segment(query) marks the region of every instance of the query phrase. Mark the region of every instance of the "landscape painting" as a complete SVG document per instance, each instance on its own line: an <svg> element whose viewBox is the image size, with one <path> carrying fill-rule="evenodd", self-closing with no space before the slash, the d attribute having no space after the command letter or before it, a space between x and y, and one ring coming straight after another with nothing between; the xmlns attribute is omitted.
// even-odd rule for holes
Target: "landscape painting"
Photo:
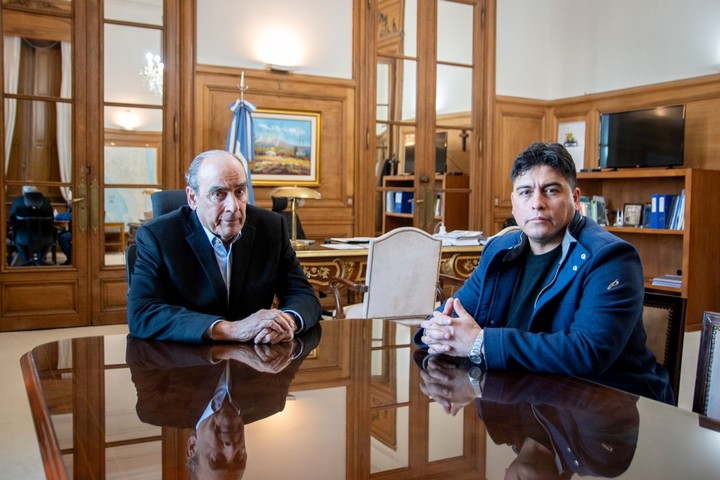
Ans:
<svg viewBox="0 0 720 480"><path fill-rule="evenodd" d="M254 158L249 164L253 185L319 185L319 143L320 113L277 110L266 110L258 109L253 114Z"/></svg>

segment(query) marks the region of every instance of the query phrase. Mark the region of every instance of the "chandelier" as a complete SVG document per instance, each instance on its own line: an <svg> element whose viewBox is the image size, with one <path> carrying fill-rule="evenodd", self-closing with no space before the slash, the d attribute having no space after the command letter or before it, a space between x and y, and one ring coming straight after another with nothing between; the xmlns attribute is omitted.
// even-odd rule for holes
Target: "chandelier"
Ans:
<svg viewBox="0 0 720 480"><path fill-rule="evenodd" d="M162 96L163 92L163 83L164 65L159 55L154 55L151 53L146 53L146 59L147 63L140 73L141 77L143 78L143 82L150 92L158 96Z"/></svg>

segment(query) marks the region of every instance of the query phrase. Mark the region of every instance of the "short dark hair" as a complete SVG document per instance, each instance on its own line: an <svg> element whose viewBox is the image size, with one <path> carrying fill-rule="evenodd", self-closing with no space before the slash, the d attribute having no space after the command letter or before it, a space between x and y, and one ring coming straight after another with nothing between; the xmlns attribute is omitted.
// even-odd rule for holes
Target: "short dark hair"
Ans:
<svg viewBox="0 0 720 480"><path fill-rule="evenodd" d="M513 164L511 172L511 180L513 185L517 178L532 169L539 166L548 166L563 176L568 182L571 188L575 189L577 184L576 167L572 157L562 144L556 143L535 142L518 155Z"/></svg>

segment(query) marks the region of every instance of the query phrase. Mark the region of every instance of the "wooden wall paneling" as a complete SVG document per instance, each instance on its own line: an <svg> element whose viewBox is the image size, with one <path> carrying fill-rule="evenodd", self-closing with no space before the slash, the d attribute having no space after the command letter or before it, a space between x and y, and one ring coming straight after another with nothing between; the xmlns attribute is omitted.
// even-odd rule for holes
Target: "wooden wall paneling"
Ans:
<svg viewBox="0 0 720 480"><path fill-rule="evenodd" d="M534 142L546 140L548 135L547 130L548 103L539 101L526 101L515 99L498 97L495 106L496 152L491 166L493 183L493 229L489 234L495 233L501 229L504 221L512 215L512 211L510 196L512 189L510 174L513 162L517 155Z"/></svg>
<svg viewBox="0 0 720 480"><path fill-rule="evenodd" d="M81 303L79 285L77 281L71 278L65 279L50 280L41 274L27 274L23 281L11 282L3 282L1 291L2 301L0 308L0 331L23 330L77 326L85 325L85 319L78 316L83 309ZM42 297L42 301L37 300Z"/></svg>
<svg viewBox="0 0 720 480"><path fill-rule="evenodd" d="M700 168L716 170L720 169L720 133L720 98L705 99L686 103L686 112L684 155L686 165Z"/></svg>
<svg viewBox="0 0 720 480"><path fill-rule="evenodd" d="M71 18L52 15L44 15L28 12L12 10L6 10L3 15L3 31L5 35L9 35L30 38L35 40L62 41L71 41Z"/></svg>
<svg viewBox="0 0 720 480"><path fill-rule="evenodd" d="M615 91L557 100L550 102L551 109L556 118L582 115L584 110L587 119L586 130L586 166L597 166L597 150L599 123L600 113L623 111L678 104L686 104L686 121L684 155L685 167L720 170L720 157L716 154L720 146L720 137L716 133L720 127L720 74ZM528 104L534 104L534 100L525 99Z"/></svg>
<svg viewBox="0 0 720 480"><path fill-rule="evenodd" d="M720 202L715 198L720 184L720 170L692 170L690 176L686 177L685 240L683 247L685 285L683 287L683 292L688 298L686 314L686 330L699 330L702 325L702 316L704 311L720 311L720 275L717 271L720 267L720 250L717 246L720 235L720 224L717 220L720 216Z"/></svg>
<svg viewBox="0 0 720 480"><path fill-rule="evenodd" d="M329 236L352 236L354 231L354 121L354 82L297 75L245 70L245 83L249 87L244 96L260 109L271 109L316 112L320 113L321 123L319 172L320 184L317 188L323 196L321 200L306 202L299 210L304 230L309 238L320 241ZM230 104L238 98L239 93L238 86L241 73L240 69L200 66L196 78L196 108L195 145L198 152L215 148L224 149L228 127L231 119ZM255 186L256 205L267 208L272 207L268 194L272 186Z"/></svg>

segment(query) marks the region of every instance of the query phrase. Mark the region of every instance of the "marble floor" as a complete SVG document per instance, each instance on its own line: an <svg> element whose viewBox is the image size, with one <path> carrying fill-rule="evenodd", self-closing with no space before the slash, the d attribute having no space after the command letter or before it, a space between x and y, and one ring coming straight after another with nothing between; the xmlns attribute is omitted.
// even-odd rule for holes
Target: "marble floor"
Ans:
<svg viewBox="0 0 720 480"><path fill-rule="evenodd" d="M114 325L110 326L71 328L63 329L0 333L0 365L5 366L0 372L0 430L0 466L0 479L43 479L44 475L35 432L19 364L20 357L37 345L60 339L84 336L127 333L127 325ZM691 409L699 340L700 336L699 332L685 333L679 408Z"/></svg>

